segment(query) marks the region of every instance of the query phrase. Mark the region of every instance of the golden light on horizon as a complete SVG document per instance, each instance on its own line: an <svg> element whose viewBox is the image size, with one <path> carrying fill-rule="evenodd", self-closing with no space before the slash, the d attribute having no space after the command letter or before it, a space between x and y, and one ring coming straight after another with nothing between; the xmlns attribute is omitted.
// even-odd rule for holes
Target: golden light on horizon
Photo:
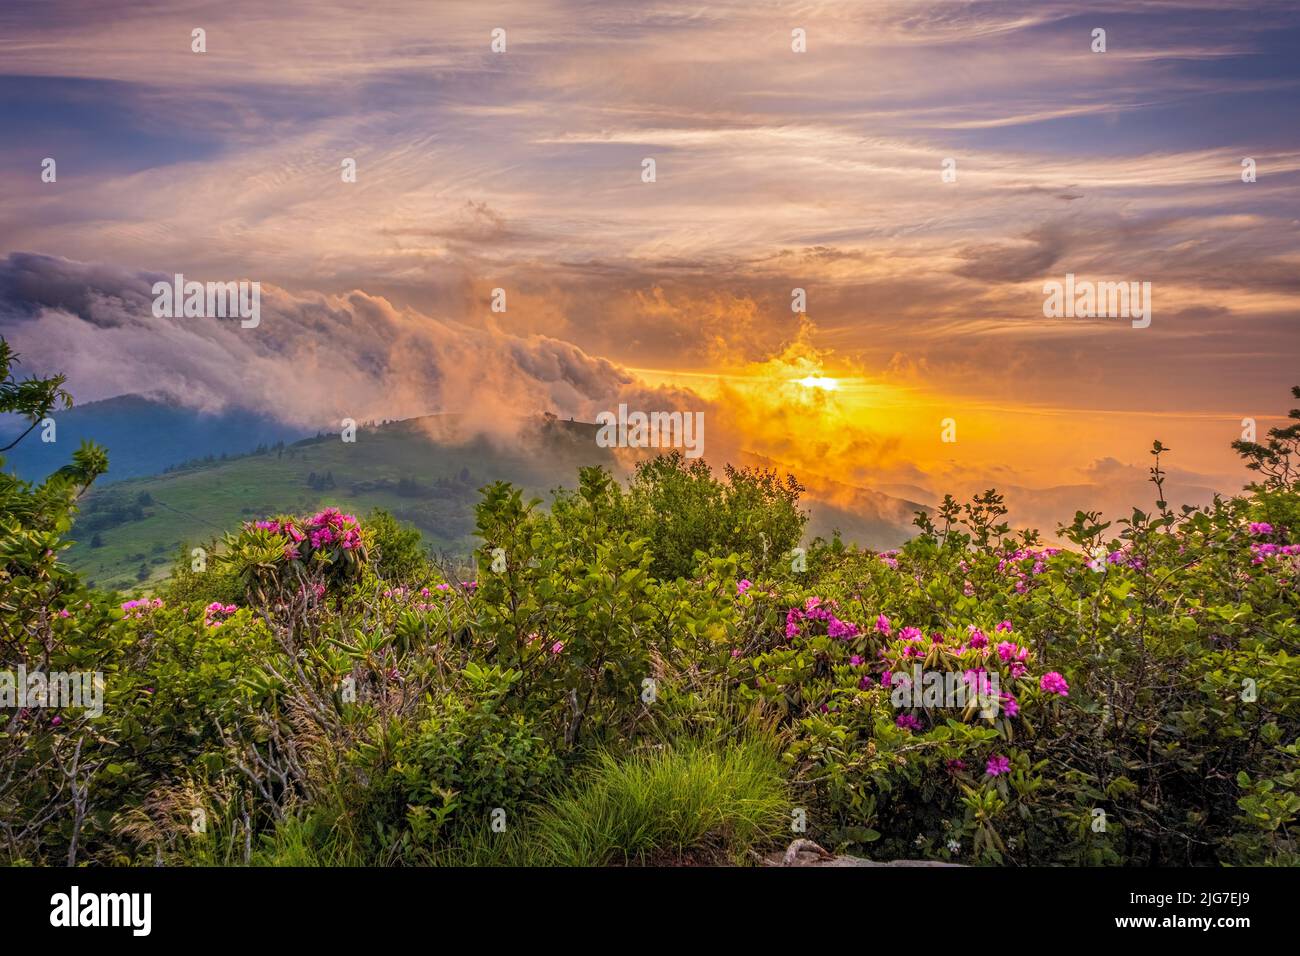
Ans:
<svg viewBox="0 0 1300 956"><path fill-rule="evenodd" d="M797 384L804 386L806 388L812 388L821 389L827 391L836 391L839 387L839 383L837 379L825 376L814 375L810 375L800 379L795 380Z"/></svg>

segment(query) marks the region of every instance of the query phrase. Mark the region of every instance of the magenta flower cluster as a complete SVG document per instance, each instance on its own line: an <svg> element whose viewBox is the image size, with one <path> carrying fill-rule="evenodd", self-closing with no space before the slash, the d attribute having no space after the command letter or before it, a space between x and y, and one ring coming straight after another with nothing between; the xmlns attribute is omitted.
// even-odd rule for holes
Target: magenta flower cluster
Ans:
<svg viewBox="0 0 1300 956"><path fill-rule="evenodd" d="M813 634L812 622L823 622L828 635L856 641L846 663L854 671L868 666L860 642L870 637L887 643L878 652L884 669L876 680L870 672L854 675L860 690L911 686L909 659L925 658L941 645L941 657L958 664L963 681L971 691L982 696L996 694L1000 702L999 713L1006 718L1017 718L1021 711L1020 701L1004 681L1028 677L1031 651L1016 638L1012 621L1003 619L987 630L976 624L968 626L961 642L946 642L944 633L929 634L914 626L898 626L882 612L866 630L839 618L836 601L811 596L800 606L789 609L786 618L786 639ZM1043 571L1043 560L1061 552L1057 549L1022 549L1011 554L1002 566L1025 578ZM1069 684L1061 673L1052 670L1039 679L1039 688L1049 693L1068 698ZM894 714L895 726L910 733L923 733L926 727L922 714L905 711ZM1003 754L989 757L984 767L988 777L994 778L1011 773L1011 759ZM1012 562L1033 560L1034 567L1016 568ZM949 762L949 771L965 770L964 763ZM829 712L827 704L821 704L821 712ZM1002 687L993 682L1000 675Z"/></svg>
<svg viewBox="0 0 1300 956"><path fill-rule="evenodd" d="M1300 544L1279 545L1271 543L1261 543L1257 542L1251 544L1250 548L1252 553L1252 565L1264 564L1270 558L1288 557L1300 555Z"/></svg>
<svg viewBox="0 0 1300 956"><path fill-rule="evenodd" d="M219 602L213 602L205 608L204 622L207 627L214 628L221 626L221 624L238 610L237 606L233 604L223 604Z"/></svg>
<svg viewBox="0 0 1300 956"><path fill-rule="evenodd" d="M446 583L437 583L431 586L425 586L418 589L405 587L387 588L382 591L383 598L405 603L412 609L419 612L427 612L445 609L447 600L453 592L453 586ZM460 582L460 587L471 595L475 592L478 586L477 582Z"/></svg>
<svg viewBox="0 0 1300 956"><path fill-rule="evenodd" d="M786 619L786 636L788 640L807 633L805 629L809 622L825 622L827 636L844 640L849 640L859 635L858 625L839 619L835 612L839 608L834 600L823 603L820 597L809 597L802 608L792 608L788 611Z"/></svg>
<svg viewBox="0 0 1300 956"><path fill-rule="evenodd" d="M1052 671L1043 674L1040 680L1040 687L1042 690L1057 694L1063 697L1067 697L1069 693L1069 686L1065 679L1059 672Z"/></svg>
<svg viewBox="0 0 1300 956"><path fill-rule="evenodd" d="M1109 565L1122 566L1127 566L1139 570L1143 569L1145 565L1144 561L1139 557L1131 555L1127 549L1122 548L1108 553L1105 559L1105 563Z"/></svg>
<svg viewBox="0 0 1300 956"><path fill-rule="evenodd" d="M1008 757L1004 756L995 756L989 758L986 764L986 773L991 777L996 777L1010 772L1010 761Z"/></svg>
<svg viewBox="0 0 1300 956"><path fill-rule="evenodd" d="M362 541L359 522L355 516L342 513L338 508L326 508L304 520L301 525L292 518L261 520L251 523L253 529L268 531L284 538L283 555L286 560L301 560L304 556L304 544L314 551L326 548L338 547L344 551L353 551L361 546Z"/></svg>
<svg viewBox="0 0 1300 956"><path fill-rule="evenodd" d="M148 599L142 598L125 602L120 606L127 618L142 619L149 613L164 606L163 600L159 598Z"/></svg>
<svg viewBox="0 0 1300 956"><path fill-rule="evenodd" d="M1031 548L1020 548L1005 554L997 566L998 573L1012 573L1017 579L1015 586L1017 593L1025 594L1028 590L1031 577L1046 572L1046 561L1062 551L1058 548L1035 549Z"/></svg>

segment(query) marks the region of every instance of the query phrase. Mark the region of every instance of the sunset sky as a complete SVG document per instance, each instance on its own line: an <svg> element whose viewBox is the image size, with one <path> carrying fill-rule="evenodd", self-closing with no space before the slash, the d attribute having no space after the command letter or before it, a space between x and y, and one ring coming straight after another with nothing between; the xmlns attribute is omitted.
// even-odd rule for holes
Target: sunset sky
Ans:
<svg viewBox="0 0 1300 956"><path fill-rule="evenodd" d="M0 6L0 328L33 372L65 371L79 401L152 390L204 409L247 404L302 425L458 411L492 430L509 415L544 409L586 420L615 405L705 410L707 460L761 456L833 480L920 500L1006 486L1025 521L1068 518L1076 507L1135 504L1153 437L1172 447L1172 500L1238 489L1246 477L1228 446L1252 416L1262 433L1285 413L1300 372L1300 8L1293 2L1062 2L485 2L76 3L51 1ZM262 282L262 325L152 317L150 285L170 276ZM1153 321L1043 317L1043 284L1066 276L1152 283ZM791 289L806 289L807 314L791 312ZM489 311L493 288L507 290L507 312ZM41 182L43 158L57 160L57 182ZM205 29L207 53L191 52L192 29ZM506 30L506 53L490 50L493 28ZM1106 53L1091 52L1093 29L1106 30ZM957 442L941 442L941 421L955 420ZM357 182L342 182L343 159L356 159ZM791 51L793 29L806 30L807 52ZM1241 181L1245 157L1256 160L1257 182ZM643 159L656 160L656 182L642 182ZM940 178L945 158L956 160L956 183Z"/></svg>

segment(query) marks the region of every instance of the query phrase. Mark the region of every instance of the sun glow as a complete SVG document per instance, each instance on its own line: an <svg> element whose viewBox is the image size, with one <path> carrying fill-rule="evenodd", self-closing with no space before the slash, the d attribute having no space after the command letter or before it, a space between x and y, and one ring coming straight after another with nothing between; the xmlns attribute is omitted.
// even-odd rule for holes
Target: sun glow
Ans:
<svg viewBox="0 0 1300 956"><path fill-rule="evenodd" d="M836 391L839 387L839 381L831 377L812 375L809 376L795 380L796 383L807 388L812 388L821 389L827 391Z"/></svg>

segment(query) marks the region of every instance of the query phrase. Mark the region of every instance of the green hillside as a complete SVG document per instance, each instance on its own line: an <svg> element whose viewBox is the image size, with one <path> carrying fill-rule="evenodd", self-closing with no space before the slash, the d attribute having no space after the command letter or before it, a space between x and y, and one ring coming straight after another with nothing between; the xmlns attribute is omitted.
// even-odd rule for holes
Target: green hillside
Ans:
<svg viewBox="0 0 1300 956"><path fill-rule="evenodd" d="M356 443L346 443L334 434L235 458L208 462L156 476L129 479L98 488L84 498L72 535L76 542L66 554L66 562L100 587L126 589L144 587L165 577L181 549L203 544L244 521L281 512L303 513L330 504L361 515L381 507L420 529L432 549L460 551L468 545L478 488L494 480L508 480L541 497L557 485L574 483L579 465L615 464L608 450L595 446L593 425L544 419L521 440L458 439L455 419L443 416L409 420L358 430Z"/></svg>

